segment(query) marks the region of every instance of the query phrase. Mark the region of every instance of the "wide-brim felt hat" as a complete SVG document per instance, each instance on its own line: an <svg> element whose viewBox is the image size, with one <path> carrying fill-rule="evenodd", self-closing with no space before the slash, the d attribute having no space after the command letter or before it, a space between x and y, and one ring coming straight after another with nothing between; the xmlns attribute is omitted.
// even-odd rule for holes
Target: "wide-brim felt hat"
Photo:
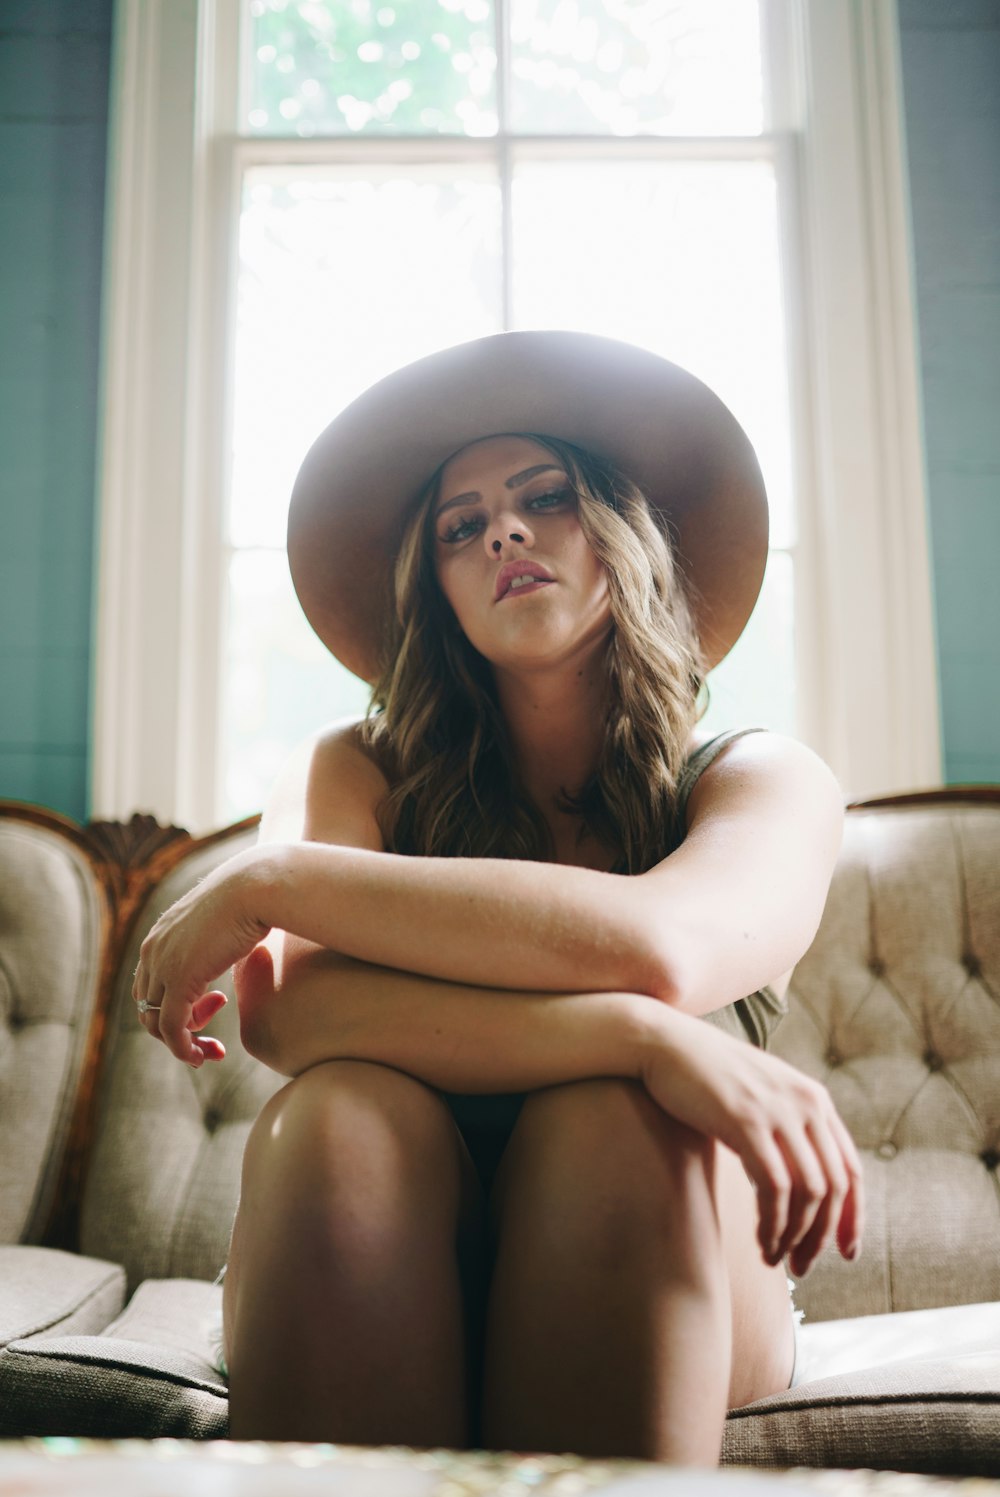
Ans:
<svg viewBox="0 0 1000 1497"><path fill-rule="evenodd" d="M410 507L439 466L460 448L489 435L523 432L562 438L609 461L643 490L675 549L706 668L716 665L738 639L758 598L767 557L768 519L764 483L750 440L726 405L695 375L656 354L619 340L573 331L535 330L497 334L451 347L408 364L375 383L341 411L311 446L295 481L288 518L288 559L295 590L308 620L329 650L356 675L371 681L380 673L386 611L392 606L392 568Z"/></svg>

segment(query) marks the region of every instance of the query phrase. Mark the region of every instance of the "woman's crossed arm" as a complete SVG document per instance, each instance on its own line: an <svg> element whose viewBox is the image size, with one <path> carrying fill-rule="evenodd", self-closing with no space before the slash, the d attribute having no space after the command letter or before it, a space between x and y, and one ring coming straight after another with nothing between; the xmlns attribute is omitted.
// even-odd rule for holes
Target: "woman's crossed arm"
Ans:
<svg viewBox="0 0 1000 1497"><path fill-rule="evenodd" d="M689 803L687 836L679 849L643 875L631 877L550 863L489 859L415 858L384 853L375 813L385 782L347 729L328 734L293 769L265 818L260 845L222 865L162 917L143 945L134 996L163 1005L159 1033L182 1059L192 1058L187 1025L194 1004L217 977L265 938L274 958L276 987L283 988L300 957L321 948L361 961L452 982L527 992L624 991L646 995L697 1015L732 1001L787 972L807 948L819 921L840 839L842 816L839 788L826 766L804 746L776 735L752 734L732 744L697 782Z"/></svg>

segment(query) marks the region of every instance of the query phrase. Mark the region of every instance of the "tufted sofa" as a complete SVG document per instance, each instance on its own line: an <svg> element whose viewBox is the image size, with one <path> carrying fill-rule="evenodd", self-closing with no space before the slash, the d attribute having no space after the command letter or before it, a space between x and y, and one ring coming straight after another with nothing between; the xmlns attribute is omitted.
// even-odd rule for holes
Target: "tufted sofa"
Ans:
<svg viewBox="0 0 1000 1497"><path fill-rule="evenodd" d="M38 808L0 801L0 1437L33 1434L212 1437L226 1434L226 1385L212 1364L211 1339L222 1297L214 1281L226 1256L244 1144L252 1121L281 1080L240 1050L233 1003L213 1027L229 1044L226 1063L191 1072L148 1039L135 1023L129 990L139 942L155 917L217 862L253 841L253 819L199 840L146 819L81 827ZM852 1266L828 1252L796 1289L804 1314L800 1379L791 1390L730 1413L723 1460L753 1465L860 1466L958 1474L1000 1474L1000 788L932 792L851 807L841 856L820 932L796 971L775 1050L828 1085L864 1156L869 1218L862 1258Z"/></svg>

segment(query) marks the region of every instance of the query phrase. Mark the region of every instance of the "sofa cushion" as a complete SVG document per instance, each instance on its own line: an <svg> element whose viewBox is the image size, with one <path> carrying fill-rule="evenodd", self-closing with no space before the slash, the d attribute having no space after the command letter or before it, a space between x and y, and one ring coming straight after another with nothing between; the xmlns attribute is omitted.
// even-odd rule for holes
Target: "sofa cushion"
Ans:
<svg viewBox="0 0 1000 1497"><path fill-rule="evenodd" d="M810 1320L1000 1299L1000 1191L1000 903L996 896L1000 849L1000 803L926 803L854 810L846 818L844 842L819 932L792 976L788 1015L774 1035L772 1050L825 1083L862 1153L868 1189L864 1251L857 1263L846 1263L831 1244L795 1291Z"/></svg>
<svg viewBox="0 0 1000 1497"><path fill-rule="evenodd" d="M995 1474L1000 1467L1000 1302L801 1324L795 1388L731 1412L725 1430L724 1460L757 1464L857 1466L962 1474Z"/></svg>
<svg viewBox="0 0 1000 1497"><path fill-rule="evenodd" d="M225 858L253 843L254 830L238 830L198 845L166 875L140 913L126 947L112 999L94 1147L84 1187L81 1214L81 1249L94 1256L112 1256L125 1265L131 1290L147 1279L215 1278L226 1258L238 1197L242 1155L251 1126L266 1101L285 1080L245 1053L239 1041L237 1005L234 1001L213 1021L209 1032L225 1041L227 1059L194 1070L179 1061L139 1025L130 991L141 940L159 914ZM232 995L231 976L217 985Z"/></svg>
<svg viewBox="0 0 1000 1497"><path fill-rule="evenodd" d="M125 1296L125 1274L120 1266L57 1250L31 1246L0 1245L0 1348L20 1338L40 1336L86 1335L100 1333L121 1311Z"/></svg>
<svg viewBox="0 0 1000 1497"><path fill-rule="evenodd" d="M1000 1467L1000 1350L903 1363L810 1382L730 1413L725 1427L722 1457L724 1463L775 1466L860 1467L955 1475L995 1475Z"/></svg>
<svg viewBox="0 0 1000 1497"><path fill-rule="evenodd" d="M0 1242L39 1241L52 1208L100 984L102 945L108 918L101 888L75 828L44 812L4 804L0 828L0 1121L4 1137L0 1158Z"/></svg>
<svg viewBox="0 0 1000 1497"><path fill-rule="evenodd" d="M0 1433L11 1435L67 1435L109 1438L169 1436L199 1438L224 1437L228 1429L227 1385L213 1363L213 1335L221 1310L221 1288L198 1280L149 1281L140 1287L122 1314L99 1333L33 1337L11 1342L0 1356Z"/></svg>
<svg viewBox="0 0 1000 1497"><path fill-rule="evenodd" d="M857 1466L960 1474L994 1473L1000 1458L1000 1350L950 1354L956 1349L976 1347L973 1309L981 1313L987 1341L994 1333L1000 1306L969 1307L970 1313L949 1327L954 1339L948 1355L824 1376L730 1413L723 1443L724 1462L757 1465ZM0 1433L81 1435L94 1437L224 1437L227 1427L226 1383L213 1365L213 1343L221 1309L221 1288L200 1281L148 1281L120 1316L98 1335L34 1337L13 1343L0 1355ZM901 1322L908 1336L907 1349L928 1351L932 1333L943 1334L947 1312L854 1321L854 1358L884 1356L901 1349L888 1322ZM810 1326L804 1345L808 1365L821 1372L837 1365L847 1339L846 1323Z"/></svg>

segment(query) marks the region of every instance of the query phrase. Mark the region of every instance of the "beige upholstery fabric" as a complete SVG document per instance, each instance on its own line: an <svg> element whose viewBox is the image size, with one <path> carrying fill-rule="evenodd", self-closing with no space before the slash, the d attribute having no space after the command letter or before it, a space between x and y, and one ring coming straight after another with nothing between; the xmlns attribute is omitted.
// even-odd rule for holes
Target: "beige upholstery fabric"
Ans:
<svg viewBox="0 0 1000 1497"><path fill-rule="evenodd" d="M0 1153L0 1242L38 1241L51 1208L99 982L103 907L92 869L73 842L53 829L6 818L0 822L0 1123L4 1143Z"/></svg>
<svg viewBox="0 0 1000 1497"><path fill-rule="evenodd" d="M21 1337L100 1333L123 1308L126 1278L120 1266L41 1246L0 1246L0 1348Z"/></svg>
<svg viewBox="0 0 1000 1497"><path fill-rule="evenodd" d="M110 1256L126 1266L130 1290L147 1278L215 1278L226 1259L238 1196L242 1156L249 1128L267 1099L284 1080L247 1055L239 1045L237 1008L234 1000L213 1023L210 1030L227 1044L227 1059L193 1070L179 1062L138 1024L130 984L142 939L157 916L220 861L253 842L253 834L243 833L187 857L161 884L139 920L124 958L112 1005L104 1089L93 1156L84 1187L81 1226L81 1249L92 1256ZM219 985L232 994L229 977Z"/></svg>
<svg viewBox="0 0 1000 1497"><path fill-rule="evenodd" d="M211 1363L210 1334L221 1303L221 1290L203 1282L177 1280L144 1283L122 1315L100 1334L26 1339L12 1343L0 1358L0 1433L28 1435L60 1434L109 1438L170 1436L200 1438L223 1437L227 1430L228 1407L225 1384Z"/></svg>
<svg viewBox="0 0 1000 1497"><path fill-rule="evenodd" d="M801 1327L797 1387L730 1413L724 1448L726 1460L803 1464L900 1466L929 1472L975 1474L1000 1471L1000 1303L985 1303L808 1323ZM872 1426L864 1431L854 1428L856 1422Z"/></svg>
<svg viewBox="0 0 1000 1497"><path fill-rule="evenodd" d="M778 1030L771 1048L826 1083L864 1156L868 1192L867 1237L860 1262L848 1265L831 1249L797 1288L796 1299L812 1320L1000 1298L1000 851L1000 806L937 805L856 811L847 816L844 845L820 930L793 977L789 1015Z"/></svg>
<svg viewBox="0 0 1000 1497"><path fill-rule="evenodd" d="M1000 1352L993 1354L926 1361L814 1382L730 1413L724 1432L723 1462L755 1465L861 1467L962 1475L996 1475L1000 1468Z"/></svg>

